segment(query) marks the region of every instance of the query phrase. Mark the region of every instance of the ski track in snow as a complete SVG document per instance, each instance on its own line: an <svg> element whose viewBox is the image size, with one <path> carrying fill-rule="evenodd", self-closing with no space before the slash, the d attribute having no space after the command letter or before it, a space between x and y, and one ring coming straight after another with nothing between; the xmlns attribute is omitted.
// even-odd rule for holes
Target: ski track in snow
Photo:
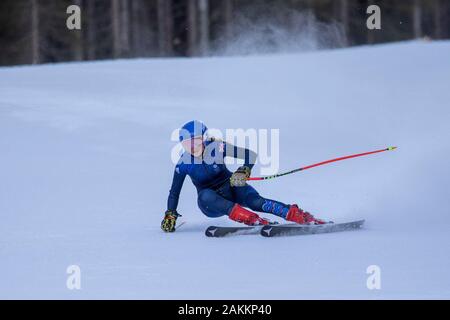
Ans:
<svg viewBox="0 0 450 320"><path fill-rule="evenodd" d="M449 255L450 231L449 199L450 97L450 42L413 42L299 54L247 57L192 59L143 59L5 68L0 68L0 265L0 298L136 298L223 299L401 298L450 299ZM342 222L364 217L366 224L364 230L341 233L267 239L257 235L229 237L222 239L206 238L203 231L210 225L232 225L226 218L208 219L197 209L195 189L187 178L181 196L179 210L186 224L173 234L163 234L159 227L165 207L173 171L170 155L174 143L170 139L171 131L195 117L215 128L280 128L280 171L342 155L397 145L396 151L341 162L273 180L252 183L263 196L296 203L322 218ZM370 264L381 267L381 290L368 290L366 269ZM67 290L68 265L80 265L82 290ZM260 175L258 164L252 174Z"/></svg>

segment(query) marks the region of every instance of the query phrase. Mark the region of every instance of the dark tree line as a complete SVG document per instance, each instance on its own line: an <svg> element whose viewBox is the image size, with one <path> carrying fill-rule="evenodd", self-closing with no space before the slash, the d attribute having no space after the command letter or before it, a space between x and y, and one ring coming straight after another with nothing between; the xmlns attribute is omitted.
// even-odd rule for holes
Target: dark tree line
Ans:
<svg viewBox="0 0 450 320"><path fill-rule="evenodd" d="M108 59L136 57L173 56L202 56L217 52L218 45L227 41L232 41L249 27L248 22L265 19L274 21L287 30L291 28L294 33L296 21L292 18L296 12L311 12L321 23L338 23L344 36L339 46L345 46L403 40L426 37L436 39L450 38L450 0L403 0L399 1L375 0L1 0L0 5L0 65L33 64L52 62ZM382 14L382 30L370 30L366 29L367 7L372 4L380 6ZM70 30L66 28L67 7L74 4L81 8L82 30ZM240 23L243 17L247 20L247 25Z"/></svg>

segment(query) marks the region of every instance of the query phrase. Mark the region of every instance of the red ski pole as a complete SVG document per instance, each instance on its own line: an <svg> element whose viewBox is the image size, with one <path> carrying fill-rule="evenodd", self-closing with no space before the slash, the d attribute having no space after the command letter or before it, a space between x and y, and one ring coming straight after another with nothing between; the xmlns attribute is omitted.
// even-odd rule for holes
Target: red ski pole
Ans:
<svg viewBox="0 0 450 320"><path fill-rule="evenodd" d="M324 161L296 169L286 172L274 175L261 177L250 177L246 180L253 181L272 179L297 172L309 169L315 167L339 161L368 155L387 151L395 150L398 147L389 147L387 148L373 151L356 154L341 157Z"/></svg>

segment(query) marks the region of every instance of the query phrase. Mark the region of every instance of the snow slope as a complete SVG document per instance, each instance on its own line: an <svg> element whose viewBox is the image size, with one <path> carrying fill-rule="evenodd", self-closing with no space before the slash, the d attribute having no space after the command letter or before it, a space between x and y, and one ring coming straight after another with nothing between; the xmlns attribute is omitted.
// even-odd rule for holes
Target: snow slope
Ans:
<svg viewBox="0 0 450 320"><path fill-rule="evenodd" d="M294 299L327 298L450 298L450 218L449 214L450 96L450 42L409 43L297 54L250 57L191 59L146 59L4 68L0 72L0 298L173 298L190 299L239 298ZM205 238L203 231L209 224L232 224L226 219L209 220L198 210L194 188L187 178L181 197L179 210L186 222L174 235L161 233L159 226L165 207L173 169L170 153L175 143L170 140L172 131L194 117L215 128L280 128L280 171L338 156L397 145L397 151L342 162L269 181L251 183L265 196L299 204L319 216L337 221L365 218L368 225L361 231L311 236L268 239L256 235L218 239ZM81 290L67 290L68 265L78 265L81 269ZM378 265L381 270L381 290L367 290L368 265ZM260 175L257 164L253 174Z"/></svg>

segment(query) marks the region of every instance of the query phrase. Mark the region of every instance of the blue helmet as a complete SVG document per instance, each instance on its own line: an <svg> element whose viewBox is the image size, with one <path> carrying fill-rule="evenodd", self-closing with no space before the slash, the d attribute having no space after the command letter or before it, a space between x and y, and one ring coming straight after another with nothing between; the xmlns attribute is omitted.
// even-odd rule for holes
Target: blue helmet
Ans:
<svg viewBox="0 0 450 320"><path fill-rule="evenodd" d="M200 121L196 120L192 120L183 125L179 132L179 137L180 143L181 141L190 139L194 137L200 136L204 136L206 132L209 129Z"/></svg>

